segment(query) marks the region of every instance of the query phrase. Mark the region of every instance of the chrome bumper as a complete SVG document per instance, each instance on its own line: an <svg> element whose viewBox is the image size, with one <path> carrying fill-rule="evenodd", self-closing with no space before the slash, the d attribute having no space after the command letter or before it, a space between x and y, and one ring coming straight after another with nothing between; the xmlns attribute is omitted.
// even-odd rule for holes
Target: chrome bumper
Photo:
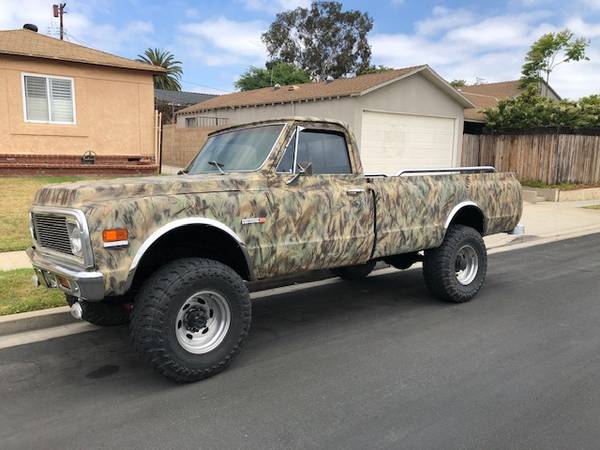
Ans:
<svg viewBox="0 0 600 450"><path fill-rule="evenodd" d="M70 295L74 296L83 300L94 301L102 300L104 297L104 277L101 272L93 271L87 271L80 268L68 266L64 263L58 264L47 257L42 255L33 248L30 248L26 251L31 261L35 272L34 279L34 284L42 285L48 288L57 288Z"/></svg>

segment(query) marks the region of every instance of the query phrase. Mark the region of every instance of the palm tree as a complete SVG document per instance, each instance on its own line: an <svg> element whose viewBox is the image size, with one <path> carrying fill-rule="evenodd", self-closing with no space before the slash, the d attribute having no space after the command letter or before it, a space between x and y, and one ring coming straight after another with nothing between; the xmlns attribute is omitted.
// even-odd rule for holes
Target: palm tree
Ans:
<svg viewBox="0 0 600 450"><path fill-rule="evenodd" d="M139 55L136 59L137 61L162 67L167 71L154 77L154 84L155 88L168 90L179 91L181 90L180 79L181 81L182 71L181 62L174 59L174 55L168 51L156 48L155 49L149 48L145 50L144 55Z"/></svg>

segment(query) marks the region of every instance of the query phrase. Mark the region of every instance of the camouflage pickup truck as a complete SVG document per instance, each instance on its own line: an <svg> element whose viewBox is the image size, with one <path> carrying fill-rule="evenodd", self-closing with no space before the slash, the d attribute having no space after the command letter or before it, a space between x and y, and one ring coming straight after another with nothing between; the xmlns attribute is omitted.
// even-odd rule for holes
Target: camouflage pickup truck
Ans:
<svg viewBox="0 0 600 450"><path fill-rule="evenodd" d="M422 260L425 283L434 296L454 302L465 302L477 295L486 274L487 259L483 236L514 230L523 211L519 184L513 175L485 167L409 170L394 176L364 175L355 139L344 123L310 118L288 118L231 127L211 134L200 152L180 175L91 181L45 187L37 193L30 214L33 245L28 251L35 271L34 282L64 291L74 316L102 326L128 322L133 346L150 365L169 378L183 382L197 381L223 370L240 350L248 334L252 315L247 282L318 269L328 269L347 281L366 277L380 260L402 270Z"/></svg>

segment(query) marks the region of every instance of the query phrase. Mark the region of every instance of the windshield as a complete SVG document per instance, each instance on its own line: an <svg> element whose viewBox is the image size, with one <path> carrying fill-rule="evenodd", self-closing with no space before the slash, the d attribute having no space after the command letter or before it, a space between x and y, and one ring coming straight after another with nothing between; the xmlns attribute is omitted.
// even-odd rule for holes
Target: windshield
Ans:
<svg viewBox="0 0 600 450"><path fill-rule="evenodd" d="M210 173L222 173L240 171L253 171L258 169L264 162L276 141L283 128L284 124L279 124L236 130L211 136L187 169L187 173L191 174Z"/></svg>

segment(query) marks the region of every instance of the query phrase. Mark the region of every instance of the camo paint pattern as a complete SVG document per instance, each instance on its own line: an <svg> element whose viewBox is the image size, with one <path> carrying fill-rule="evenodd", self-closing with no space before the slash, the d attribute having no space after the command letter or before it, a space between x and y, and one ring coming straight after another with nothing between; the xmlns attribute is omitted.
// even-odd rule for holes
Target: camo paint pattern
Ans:
<svg viewBox="0 0 600 450"><path fill-rule="evenodd" d="M376 197L376 232L377 240L374 258L437 247L442 243L445 232L445 224L455 206L467 201L475 203L483 213L485 220L484 235L510 231L517 225L522 213L522 204L520 186L515 177L509 173L484 173L480 174L409 176L373 179L371 185Z"/></svg>
<svg viewBox="0 0 600 450"><path fill-rule="evenodd" d="M262 168L256 172L248 173L148 177L73 183L46 187L37 193L34 204L39 205L81 208L86 215L96 266L104 275L106 295L120 295L126 290L134 259L144 242L153 232L178 219L205 218L217 220L231 229L244 242L255 278L265 278L307 270L357 264L379 257L438 246L443 241L445 220L455 205L467 200L477 203L486 216L486 234L511 230L522 215L519 184L511 174L486 174L396 177L367 179L363 175L354 138L341 123L306 118L286 119L287 124ZM301 176L295 184L286 184L292 175L274 173L277 162L296 124L345 132L355 175L323 175ZM129 230L129 246L122 248L104 248L101 235L104 229L123 227ZM243 224L242 219L265 217L264 223ZM365 189L363 193L348 195L351 189Z"/></svg>

